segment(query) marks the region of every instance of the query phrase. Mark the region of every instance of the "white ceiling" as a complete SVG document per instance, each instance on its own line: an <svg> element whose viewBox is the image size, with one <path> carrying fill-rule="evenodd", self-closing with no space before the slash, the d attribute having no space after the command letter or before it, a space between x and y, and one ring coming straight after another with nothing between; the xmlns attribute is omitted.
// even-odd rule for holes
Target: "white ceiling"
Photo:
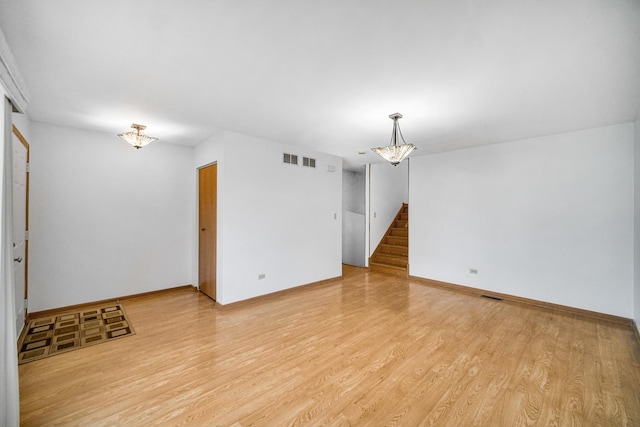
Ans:
<svg viewBox="0 0 640 427"><path fill-rule="evenodd" d="M147 133L160 139L159 143L194 145L223 129L310 148L344 157L350 167L379 160L368 148L388 144L393 123L387 116L398 111L405 115L400 124L406 140L417 145L418 155L636 120L640 111L640 0L406 0L402 1L344 0L109 0L0 0L0 24L31 94L28 113L32 120L116 134L127 130L132 122L147 124Z"/></svg>

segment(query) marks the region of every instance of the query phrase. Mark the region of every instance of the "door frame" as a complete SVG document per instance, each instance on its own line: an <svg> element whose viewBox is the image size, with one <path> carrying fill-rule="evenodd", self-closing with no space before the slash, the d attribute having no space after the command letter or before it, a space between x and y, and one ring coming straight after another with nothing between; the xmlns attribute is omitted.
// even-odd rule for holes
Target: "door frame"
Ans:
<svg viewBox="0 0 640 427"><path fill-rule="evenodd" d="M29 192L30 170L30 146L28 142L16 126L12 124L13 135L18 138L18 139L26 149L26 162L27 164L25 190L26 194L25 219L25 234L28 238L25 238L25 247L24 264L25 272L24 295L24 300L28 300L28 284L29 248L29 233L28 235L29 227ZM25 325L28 321L28 302L25 311Z"/></svg>
<svg viewBox="0 0 640 427"><path fill-rule="evenodd" d="M198 253L198 284L197 289L215 301L218 299L217 284L217 259L218 247L217 236L218 232L217 228L218 208L218 162L216 161L197 167L197 209L198 215L197 219ZM215 290L214 288L215 295L212 296L205 292L203 292L200 286L202 282L201 277L201 268L200 264L201 256L201 247L200 243L201 229L202 224L200 214L201 209L200 194L200 171L213 166L216 166L215 183L215 191L216 195L215 200L215 214L216 220L213 226L215 229L215 238L214 247L215 253L214 257L215 275L214 282Z"/></svg>

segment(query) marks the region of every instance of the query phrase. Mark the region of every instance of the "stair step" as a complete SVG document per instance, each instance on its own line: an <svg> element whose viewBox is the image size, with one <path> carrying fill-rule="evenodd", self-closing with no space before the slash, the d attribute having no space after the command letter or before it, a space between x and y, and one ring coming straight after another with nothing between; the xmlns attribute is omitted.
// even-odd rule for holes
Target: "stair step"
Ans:
<svg viewBox="0 0 640 427"><path fill-rule="evenodd" d="M408 256L408 247L406 246L392 245L384 244L384 243L379 245L379 253L386 254L399 255L404 256Z"/></svg>
<svg viewBox="0 0 640 427"><path fill-rule="evenodd" d="M374 262L370 262L369 267L371 271L376 272L394 275L394 276L406 278L408 274L406 267L396 267L378 263Z"/></svg>
<svg viewBox="0 0 640 427"><path fill-rule="evenodd" d="M394 224L394 228L399 228L404 229L408 228L408 221L406 220L395 220L393 224Z"/></svg>
<svg viewBox="0 0 640 427"><path fill-rule="evenodd" d="M397 219L401 220L408 221L408 213L401 213L399 214Z"/></svg>
<svg viewBox="0 0 640 427"><path fill-rule="evenodd" d="M391 266L402 267L406 268L408 261L407 257L405 256L386 254L376 253L371 261L379 264L383 264Z"/></svg>
<svg viewBox="0 0 640 427"><path fill-rule="evenodd" d="M408 237L388 236L387 235L384 239L385 244L401 246L406 247L408 247Z"/></svg>
<svg viewBox="0 0 640 427"><path fill-rule="evenodd" d="M393 236L404 237L408 237L408 229L406 228L392 228L390 231L390 235Z"/></svg>

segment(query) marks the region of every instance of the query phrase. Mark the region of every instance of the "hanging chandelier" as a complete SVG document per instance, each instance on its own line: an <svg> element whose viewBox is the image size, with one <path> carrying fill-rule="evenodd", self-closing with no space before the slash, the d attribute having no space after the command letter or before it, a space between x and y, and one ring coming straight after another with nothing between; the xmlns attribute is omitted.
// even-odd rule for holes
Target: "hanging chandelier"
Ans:
<svg viewBox="0 0 640 427"><path fill-rule="evenodd" d="M137 149L147 145L152 142L157 140L158 138L153 137L146 135L142 132L146 127L145 125L135 124L135 123L130 126L135 130L120 134L118 134L119 137L136 148Z"/></svg>
<svg viewBox="0 0 640 427"><path fill-rule="evenodd" d="M408 157L410 153L416 149L415 145L406 143L403 137L397 120L403 117L399 112L388 116L394 121L391 142L389 146L374 148L371 150L382 157L390 163L395 166ZM402 144L398 146L398 137L400 137Z"/></svg>

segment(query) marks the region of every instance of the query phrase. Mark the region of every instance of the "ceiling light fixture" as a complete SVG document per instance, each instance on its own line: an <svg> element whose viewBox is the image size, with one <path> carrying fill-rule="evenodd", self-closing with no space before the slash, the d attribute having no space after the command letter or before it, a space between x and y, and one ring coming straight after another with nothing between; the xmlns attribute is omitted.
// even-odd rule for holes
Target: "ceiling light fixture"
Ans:
<svg viewBox="0 0 640 427"><path fill-rule="evenodd" d="M142 132L146 127L145 125L135 124L135 123L130 126L135 130L120 134L118 134L119 137L136 148L137 149L147 145L152 142L157 140L158 138L153 137L146 135Z"/></svg>
<svg viewBox="0 0 640 427"><path fill-rule="evenodd" d="M389 116L394 122L391 140L391 145L384 147L372 148L372 151L381 156L390 163L395 166L408 157L410 153L417 148L412 144L407 144L403 137L397 120L403 117L400 113L390 114ZM402 141L402 145L398 145L398 135Z"/></svg>

